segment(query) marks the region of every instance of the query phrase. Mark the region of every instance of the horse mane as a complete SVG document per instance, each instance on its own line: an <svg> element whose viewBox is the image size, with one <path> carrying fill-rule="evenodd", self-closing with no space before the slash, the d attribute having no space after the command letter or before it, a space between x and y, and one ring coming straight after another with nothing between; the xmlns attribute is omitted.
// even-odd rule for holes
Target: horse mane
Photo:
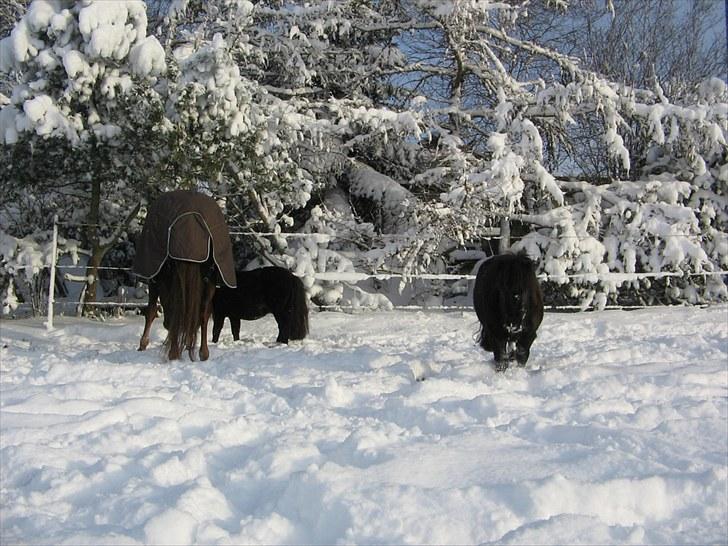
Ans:
<svg viewBox="0 0 728 546"><path fill-rule="evenodd" d="M201 306L204 288L204 282L199 263L176 260L169 260L170 265L168 301L163 302L164 311L168 328L168 336L164 342L164 346L170 359L175 355L179 356L183 350L187 349L192 359L192 352L197 340L197 331L200 321Z"/></svg>
<svg viewBox="0 0 728 546"><path fill-rule="evenodd" d="M494 260L493 266L488 273L492 276L493 284L501 290L504 290L510 287L517 287L521 293L528 291L532 284L535 272L535 264L528 256L524 250L517 253L509 252L495 256L490 260Z"/></svg>

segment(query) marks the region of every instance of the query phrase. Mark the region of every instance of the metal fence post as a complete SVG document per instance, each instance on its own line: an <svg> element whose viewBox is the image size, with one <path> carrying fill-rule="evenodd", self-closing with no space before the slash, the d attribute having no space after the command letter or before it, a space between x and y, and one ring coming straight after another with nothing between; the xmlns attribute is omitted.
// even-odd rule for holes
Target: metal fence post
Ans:
<svg viewBox="0 0 728 546"><path fill-rule="evenodd" d="M55 280L57 255L58 235L58 216L55 214L53 221L53 232L51 248L51 258L48 297L48 312L46 324L46 330L53 330L54 306Z"/></svg>
<svg viewBox="0 0 728 546"><path fill-rule="evenodd" d="M510 250L511 242L511 233L510 218L507 216L503 216L500 221L500 237L498 245L498 254L502 254Z"/></svg>

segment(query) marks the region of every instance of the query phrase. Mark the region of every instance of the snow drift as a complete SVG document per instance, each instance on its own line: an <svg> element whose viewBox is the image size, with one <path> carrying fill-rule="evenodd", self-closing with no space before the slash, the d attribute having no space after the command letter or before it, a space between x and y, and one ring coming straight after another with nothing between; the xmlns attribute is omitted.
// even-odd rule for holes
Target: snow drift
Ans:
<svg viewBox="0 0 728 546"><path fill-rule="evenodd" d="M304 343L274 346L276 327L271 317L244 325L241 342L233 342L227 329L206 363L184 361L168 364L154 348L163 338L162 324L155 324L150 351L134 351L143 324L138 316L100 322L68 318L49 334L36 319L1 322L1 542L36 544L266 544L295 543L418 544L717 543L726 540L727 516L728 307L547 314L527 368L495 373L491 359L473 341L477 323L473 313L375 313L356 315L320 313L311 316L312 335Z"/></svg>

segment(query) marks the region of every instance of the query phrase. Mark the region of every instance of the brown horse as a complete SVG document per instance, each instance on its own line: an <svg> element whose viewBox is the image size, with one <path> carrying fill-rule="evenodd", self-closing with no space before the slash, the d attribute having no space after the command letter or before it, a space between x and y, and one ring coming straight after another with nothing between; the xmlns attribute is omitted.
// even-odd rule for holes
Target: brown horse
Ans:
<svg viewBox="0 0 728 546"><path fill-rule="evenodd" d="M157 302L161 303L163 311L163 323L168 332L164 345L170 361L180 358L182 351L187 350L191 360L195 359L193 349L196 345L198 327L202 333L199 354L200 360L207 360L209 356L207 340L207 325L212 312L212 299L215 293L214 268L210 269L201 264L180 260L170 259L155 278L150 280L148 304L144 313L145 323L139 346L140 351L145 350L149 343L149 336L152 323L157 315Z"/></svg>
<svg viewBox="0 0 728 546"><path fill-rule="evenodd" d="M161 303L164 314L164 325L169 333L164 344L169 360L179 359L184 350L188 351L190 359L194 359L198 327L201 332L199 356L201 360L208 360L207 327L212 310L212 302L217 284L223 283L231 288L235 287L235 271L229 232L220 208L211 197L192 191L179 190L163 194L150 206L142 233L137 243L133 272L149 281L149 302L144 314L145 323L139 346L140 352L148 348L151 325L157 315L157 303Z"/></svg>

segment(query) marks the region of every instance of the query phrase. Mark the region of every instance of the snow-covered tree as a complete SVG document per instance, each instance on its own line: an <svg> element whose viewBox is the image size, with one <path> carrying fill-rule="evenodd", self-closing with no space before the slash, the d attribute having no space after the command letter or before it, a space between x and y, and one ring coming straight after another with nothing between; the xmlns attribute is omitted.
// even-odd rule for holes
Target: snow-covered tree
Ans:
<svg viewBox="0 0 728 546"><path fill-rule="evenodd" d="M170 57L179 61L180 76L172 102L175 124L194 118L228 131L215 120L216 115L236 122L236 134L216 138L214 127L196 127L182 136L196 142L205 137L215 148L210 152L209 144L199 143L200 163L216 172L206 172L205 182L216 194L224 196L232 227L269 234L294 229L324 229L319 222L330 211L325 202L343 184L355 195L358 185L349 181L367 165L355 160L347 150L365 142L351 137L371 124L380 126L382 118L393 115L391 110L372 108L373 102L361 88L370 92L373 82L358 70L376 58L372 39L351 29L351 15L360 12L359 18L375 14L365 3L294 4L219 0L212 2L172 2L166 26L170 35L164 42L171 45ZM313 273L341 267L348 260L333 247L315 236L293 240L274 236L260 236L247 240L268 259L307 273L307 283L313 284ZM219 74L233 74L240 99L229 100L218 79ZM179 148L184 158L190 158L188 142ZM209 104L206 115L199 117L201 101ZM216 95L222 96L222 103L209 102ZM400 116L413 126L411 114ZM374 64L366 70L373 74L379 69ZM386 138L385 126L375 130Z"/></svg>
<svg viewBox="0 0 728 546"><path fill-rule="evenodd" d="M652 273L677 270L686 274L700 274L725 268L726 258L721 241L725 238L724 208L716 205L725 201L724 167L726 160L726 89L722 81L711 79L689 100L672 104L658 86L653 91L631 88L584 69L576 59L520 37L517 23L528 16L528 3L462 2L412 2L420 18L399 24L404 28L428 29L429 49L415 51L425 58L440 50L437 62L425 66L421 60L410 69L426 73L415 88L419 94L428 89L421 81L429 81L428 112L446 139L441 160L434 170L450 186L441 194L455 228L465 240L474 240L483 228L510 218L526 237L515 246L526 246L554 283L568 283L568 293L582 301L604 303L617 284L607 273L624 271L622 263L614 259L612 232L621 242L621 251L637 257L634 271ZM599 143L622 180L611 181L612 199L603 198L608 191L601 180L561 181L554 152L574 149L571 139L576 127L585 126L591 131L597 122ZM726 297L720 277L708 277L705 289L696 290L699 280L685 293L671 288L669 296L679 299ZM628 209L639 221L631 225L642 233L637 239L622 236L618 211ZM627 137L644 141L645 158L631 154L624 141ZM709 213L696 213L696 199L700 201Z"/></svg>
<svg viewBox="0 0 728 546"><path fill-rule="evenodd" d="M312 114L280 99L271 93L259 76L259 68L265 64L264 45L253 43L250 34L256 32L255 8L249 1L223 1L207 2L173 2L169 8L165 41L178 74L171 82L167 111L170 122L176 129L174 164L193 178L226 198L237 225L260 224L264 231L274 231L279 222L291 222L284 211L304 207L310 198L312 179L302 167L298 149L306 139L315 148L317 122Z"/></svg>
<svg viewBox="0 0 728 546"><path fill-rule="evenodd" d="M562 0L307 0L172 0L156 3L155 39L143 34L144 13L138 2L103 2L135 33L127 52L91 53L120 31L119 24L96 40L84 30L81 13L99 2L37 1L0 49L5 64L23 77L0 117L5 142L18 141L2 150L10 160L3 177L17 181L19 204L41 194L28 179L52 180L46 166L61 165L65 190L53 189L36 207L5 207L26 223L30 210L93 210L78 204L94 200L92 181L116 179L101 167L113 162L124 169L124 185L106 184L117 210L98 216L131 219L140 196L179 186L204 188L222 200L231 228L258 233L243 240L244 256L287 265L303 276L311 295L320 303L381 301L354 286L326 280L326 273L378 272L399 275L448 272L457 249L481 249L494 230L501 230L500 248L525 248L538 261L550 301L603 305L611 298L669 301L696 301L727 297L719 270L727 268L726 215L728 100L725 82L718 78L661 87L658 71L648 83L600 73L560 31L577 21L568 10L595 4ZM600 8L617 22L622 2L605 1ZM403 288L403 282L377 279L367 289ZM24 35L32 36L26 58L16 55ZM439 294L417 289L419 302ZM593 169L583 159L587 150L594 150ZM278 237L281 231L298 231L297 237ZM132 141L145 148L131 154Z"/></svg>
<svg viewBox="0 0 728 546"><path fill-rule="evenodd" d="M338 300L342 288L312 281L313 273L374 269L396 273L443 272L445 254L459 245L471 245L497 227L538 258L554 294L603 305L619 284L606 273L654 273L676 269L691 274L721 269L725 263L722 166L725 161L725 90L716 81L708 82L703 92L671 102L659 86L645 90L603 77L575 58L548 46L549 33L535 34L527 31L538 22L530 13L531 2L397 0L324 2L220 0L205 2L190 0L171 3L164 42L179 51L202 51L223 43L227 63L233 60L248 91L248 107L242 113L251 138L233 145L219 177L228 194L229 212L238 225L267 232L295 228L313 235L294 239L271 238L258 248L307 276L311 291L327 303ZM580 177L577 138L587 132L610 164L611 179ZM534 5L538 15L569 18L566 1ZM705 291L679 295L692 299L722 293L718 282ZM630 224L639 235L627 236L621 214L641 219ZM681 262L678 247L694 258ZM663 226L647 237L645 230L658 224ZM705 213L693 213L697 200ZM283 171L293 177L270 176ZM289 161L295 168L281 169Z"/></svg>
<svg viewBox="0 0 728 546"><path fill-rule="evenodd" d="M135 219L141 203L138 197L156 168L154 122L162 117L162 103L154 86L157 77L166 70L164 51L155 37L146 35L146 7L142 1L36 0L8 36L0 42L0 72L17 74L20 83L14 87L9 102L0 112L0 137L5 161L1 185L5 205L26 196L41 197L64 221L84 225L82 236L90 253L88 299L96 298L97 268L106 253ZM35 218L35 226L48 228L53 215Z"/></svg>

